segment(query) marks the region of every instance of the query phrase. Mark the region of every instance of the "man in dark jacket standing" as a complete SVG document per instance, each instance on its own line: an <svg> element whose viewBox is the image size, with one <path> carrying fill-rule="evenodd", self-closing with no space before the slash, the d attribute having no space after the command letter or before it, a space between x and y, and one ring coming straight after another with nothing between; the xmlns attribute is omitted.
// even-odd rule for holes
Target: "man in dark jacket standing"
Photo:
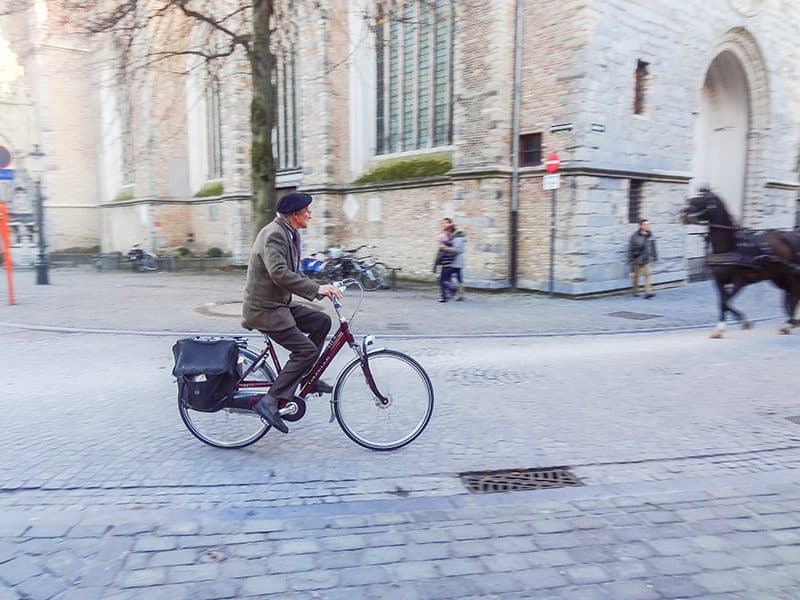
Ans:
<svg viewBox="0 0 800 600"><path fill-rule="evenodd" d="M638 296L638 283L640 274L644 277L644 289L645 293L644 298L647 299L654 297L651 287L651 263L657 261L657 255L654 237L649 228L649 223L647 219L642 219L639 224L639 228L631 237L629 244L628 256L631 267L631 271L630 275L632 284L633 294Z"/></svg>
<svg viewBox="0 0 800 600"><path fill-rule="evenodd" d="M317 359L331 326L331 317L324 312L291 302L293 293L310 301L319 298L342 298L342 291L330 284L319 285L300 272L301 248L299 230L307 227L311 216L310 205L313 198L307 194L293 192L277 201L277 217L259 232L251 249L247 273L243 309L243 326L267 332L271 339L291 352L288 360L265 396L254 405L253 409L280 431L287 433L288 428L278 413L280 401L293 398L296 386ZM320 379L314 392L331 393L332 387Z"/></svg>

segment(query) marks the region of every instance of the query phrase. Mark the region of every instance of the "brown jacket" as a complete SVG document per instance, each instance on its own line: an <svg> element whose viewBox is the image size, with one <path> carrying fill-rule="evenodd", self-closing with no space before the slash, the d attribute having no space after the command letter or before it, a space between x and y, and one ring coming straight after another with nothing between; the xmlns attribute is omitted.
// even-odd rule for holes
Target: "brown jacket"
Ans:
<svg viewBox="0 0 800 600"><path fill-rule="evenodd" d="M299 272L298 263L300 258L296 254L289 226L278 217L259 231L251 249L246 280L243 308L243 326L268 331L281 331L294 326L295 322L289 309L293 293L309 300L315 300L320 285Z"/></svg>

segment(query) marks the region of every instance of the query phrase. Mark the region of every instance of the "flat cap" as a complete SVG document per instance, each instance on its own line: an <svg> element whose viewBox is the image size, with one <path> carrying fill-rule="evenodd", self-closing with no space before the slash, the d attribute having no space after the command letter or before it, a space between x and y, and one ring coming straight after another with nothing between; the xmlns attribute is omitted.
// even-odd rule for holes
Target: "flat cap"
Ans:
<svg viewBox="0 0 800 600"><path fill-rule="evenodd" d="M280 199L277 204L276 211L281 214L291 214L304 208L312 202L312 197L308 194L297 192L292 192Z"/></svg>

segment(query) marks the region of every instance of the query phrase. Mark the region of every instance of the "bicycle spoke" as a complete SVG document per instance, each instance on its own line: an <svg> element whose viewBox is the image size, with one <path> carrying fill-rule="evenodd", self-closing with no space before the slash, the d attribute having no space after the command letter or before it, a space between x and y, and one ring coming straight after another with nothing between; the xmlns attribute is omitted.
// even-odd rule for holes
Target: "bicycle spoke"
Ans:
<svg viewBox="0 0 800 600"><path fill-rule="evenodd" d="M389 401L385 406L372 393L358 359L346 367L336 387L335 412L341 426L346 434L357 443L370 449L385 450L399 448L416 438L425 428L430 418L433 406L433 393L429 378L422 368L412 359L401 353L388 350L371 353L369 359L370 370L378 390Z"/></svg>
<svg viewBox="0 0 800 600"><path fill-rule="evenodd" d="M236 403L236 407L227 407L212 413L196 411L188 408L179 401L179 411L184 422L193 435L207 444L221 448L239 448L253 443L262 437L269 430L269 425L263 422L259 415L247 409L248 401L244 399ZM270 368L260 363L246 379L256 381L271 381L275 379ZM240 374L246 371L258 356L247 348L239 348L239 364Z"/></svg>

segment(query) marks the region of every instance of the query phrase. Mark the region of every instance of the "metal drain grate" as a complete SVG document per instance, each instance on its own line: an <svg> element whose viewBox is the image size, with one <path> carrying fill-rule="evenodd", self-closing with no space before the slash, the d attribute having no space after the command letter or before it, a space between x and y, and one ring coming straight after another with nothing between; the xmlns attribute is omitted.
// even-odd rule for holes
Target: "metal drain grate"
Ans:
<svg viewBox="0 0 800 600"><path fill-rule="evenodd" d="M460 473L460 477L465 486L470 492L479 493L532 490L585 485L566 467L550 467L552 468L517 469Z"/></svg>
<svg viewBox="0 0 800 600"><path fill-rule="evenodd" d="M645 320L662 317L663 315L636 312L628 311L617 311L619 312L608 313L608 316L610 316L634 320Z"/></svg>

